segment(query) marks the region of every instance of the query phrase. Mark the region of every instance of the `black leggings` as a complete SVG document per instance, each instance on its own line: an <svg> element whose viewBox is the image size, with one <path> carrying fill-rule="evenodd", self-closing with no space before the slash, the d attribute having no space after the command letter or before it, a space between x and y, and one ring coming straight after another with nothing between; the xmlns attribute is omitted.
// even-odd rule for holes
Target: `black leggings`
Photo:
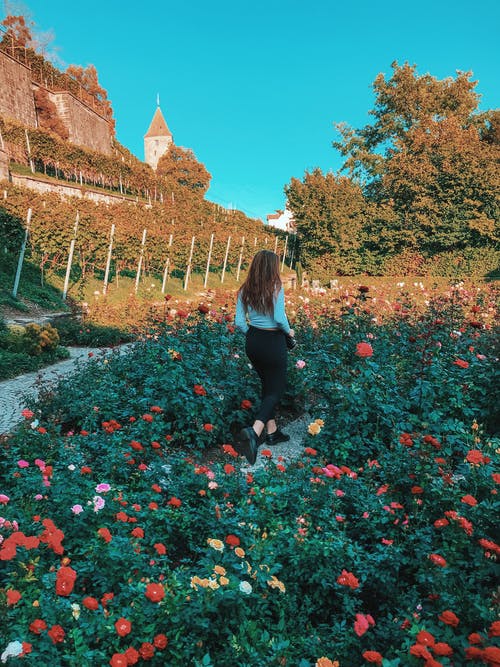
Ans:
<svg viewBox="0 0 500 667"><path fill-rule="evenodd" d="M255 419L265 423L275 418L275 410L285 390L286 384L287 358L287 349L284 333L280 330L266 330L250 326L246 336L246 353L261 381L261 403Z"/></svg>

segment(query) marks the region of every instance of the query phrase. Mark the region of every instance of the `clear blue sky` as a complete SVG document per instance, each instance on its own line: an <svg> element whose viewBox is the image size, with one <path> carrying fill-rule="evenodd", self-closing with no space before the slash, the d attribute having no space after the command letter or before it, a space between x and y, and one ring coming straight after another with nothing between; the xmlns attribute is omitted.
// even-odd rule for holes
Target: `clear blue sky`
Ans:
<svg viewBox="0 0 500 667"><path fill-rule="evenodd" d="M23 4L10 2L12 9L27 9L40 32L52 30L62 64L94 65L113 105L118 140L138 157L144 160L143 139L155 110L157 92L165 118L177 145L191 148L213 176L208 198L227 207L234 206L257 218L285 206L284 185L313 167L337 171L342 161L330 144L336 135L333 124L342 120L357 128L365 124L374 101L371 85L379 71L390 76L392 61L416 63L419 74L429 73L439 78L454 76L457 70L472 71L482 97L481 109L500 107L500 2L496 0L423 0L413 3L399 1L300 0L143 0L86 0L77 3L66 0L27 0Z"/></svg>

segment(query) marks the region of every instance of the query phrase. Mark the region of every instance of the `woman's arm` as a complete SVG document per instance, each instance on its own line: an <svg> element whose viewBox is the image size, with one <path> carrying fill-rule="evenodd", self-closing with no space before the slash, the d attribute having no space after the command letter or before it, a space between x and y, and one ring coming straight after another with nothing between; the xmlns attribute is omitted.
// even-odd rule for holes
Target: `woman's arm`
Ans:
<svg viewBox="0 0 500 667"><path fill-rule="evenodd" d="M235 325L238 329L244 333L248 332L248 325L246 320L246 316L240 294L238 294L236 306Z"/></svg>
<svg viewBox="0 0 500 667"><path fill-rule="evenodd" d="M283 330L285 334L290 333L291 329L286 315L285 308L284 289L285 288L281 287L276 300L274 310L274 318L279 328Z"/></svg>

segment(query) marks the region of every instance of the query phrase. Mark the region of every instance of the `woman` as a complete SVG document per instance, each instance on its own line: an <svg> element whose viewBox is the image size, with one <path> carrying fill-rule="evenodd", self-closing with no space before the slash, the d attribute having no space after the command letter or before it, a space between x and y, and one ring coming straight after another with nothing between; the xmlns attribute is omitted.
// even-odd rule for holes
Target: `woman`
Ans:
<svg viewBox="0 0 500 667"><path fill-rule="evenodd" d="M278 430L275 419L275 410L284 392L286 384L287 356L287 347L285 335L293 336L285 311L284 294L279 269L279 258L273 251L261 250L254 256L246 279L238 293L236 308L235 324L237 328L246 334L246 353L261 381L262 400L253 425L242 429L236 439L235 448L240 455L245 455L250 464L255 464L260 438L266 428L266 444L270 445L288 441L290 437Z"/></svg>

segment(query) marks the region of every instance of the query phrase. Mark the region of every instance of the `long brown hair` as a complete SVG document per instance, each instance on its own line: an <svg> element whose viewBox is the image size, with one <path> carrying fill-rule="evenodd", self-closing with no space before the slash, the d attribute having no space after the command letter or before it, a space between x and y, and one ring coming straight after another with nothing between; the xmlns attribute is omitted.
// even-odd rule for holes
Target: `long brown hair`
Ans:
<svg viewBox="0 0 500 667"><path fill-rule="evenodd" d="M252 261L245 281L239 291L245 312L249 306L258 312L271 315L274 311L274 302L277 294L281 288L282 284L279 271L279 256L270 250L262 250L257 252Z"/></svg>

